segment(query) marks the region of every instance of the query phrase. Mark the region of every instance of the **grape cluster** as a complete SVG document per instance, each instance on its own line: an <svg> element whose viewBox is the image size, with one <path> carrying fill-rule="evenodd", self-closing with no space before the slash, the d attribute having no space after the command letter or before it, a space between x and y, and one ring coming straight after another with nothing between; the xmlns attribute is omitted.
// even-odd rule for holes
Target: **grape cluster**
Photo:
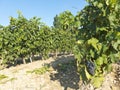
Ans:
<svg viewBox="0 0 120 90"><path fill-rule="evenodd" d="M86 63L86 67L89 74L93 76L95 73L95 64L92 62L87 60Z"/></svg>

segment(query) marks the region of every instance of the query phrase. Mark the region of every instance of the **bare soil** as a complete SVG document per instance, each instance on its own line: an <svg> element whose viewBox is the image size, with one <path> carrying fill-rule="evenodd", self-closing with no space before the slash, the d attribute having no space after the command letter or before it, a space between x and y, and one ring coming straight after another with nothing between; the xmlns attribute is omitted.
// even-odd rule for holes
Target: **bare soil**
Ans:
<svg viewBox="0 0 120 90"><path fill-rule="evenodd" d="M47 60L41 60L26 64L22 64L17 66L4 69L0 71L0 74L3 74L9 77L2 80L0 80L0 90L120 90L120 83L117 76L116 71L116 69L112 72L106 75L105 80L100 88L96 89L94 89L92 85L84 85L80 79L78 74L77 73L77 69L74 61L74 56L70 55L66 56L60 56L55 59L54 58L50 58ZM29 71L33 70L37 68L43 67L44 64L49 64L51 65L50 70L45 73L41 75L37 75L33 73L27 73L27 71ZM120 65L114 65L115 68L119 66Z"/></svg>

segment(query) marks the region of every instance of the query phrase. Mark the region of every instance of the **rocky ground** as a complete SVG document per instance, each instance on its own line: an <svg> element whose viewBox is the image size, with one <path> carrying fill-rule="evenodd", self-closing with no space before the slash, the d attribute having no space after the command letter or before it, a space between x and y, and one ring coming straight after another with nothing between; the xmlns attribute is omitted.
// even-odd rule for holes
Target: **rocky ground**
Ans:
<svg viewBox="0 0 120 90"><path fill-rule="evenodd" d="M110 73L105 77L105 81L104 81L102 86L100 88L96 89L95 89L90 85L86 85L82 84L80 78L79 80L79 76L76 71L76 65L75 67L74 57L72 56L61 56L55 59L53 58L49 58L48 60L42 60L36 61L32 63L29 63L24 65L22 64L17 66L4 69L0 71L1 76L2 75L6 75L7 77L7 78L0 80L0 90L120 90L120 84L118 74L120 73L116 73L116 70L118 70L119 64L114 65L114 71ZM43 67L46 64L50 64L51 66L48 71L47 71L43 74L39 75L34 73L28 73L26 72L31 71L37 68Z"/></svg>

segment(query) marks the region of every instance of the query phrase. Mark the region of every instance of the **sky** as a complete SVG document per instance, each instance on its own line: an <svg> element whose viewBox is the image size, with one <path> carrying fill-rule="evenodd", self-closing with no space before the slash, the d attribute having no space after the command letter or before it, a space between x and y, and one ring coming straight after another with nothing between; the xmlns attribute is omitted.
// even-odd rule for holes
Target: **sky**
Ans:
<svg viewBox="0 0 120 90"><path fill-rule="evenodd" d="M0 24L5 26L8 25L9 25L9 18L10 16L15 17L17 18L18 14L17 13L18 10L22 12L23 16L27 18L28 19L33 17L36 16L42 19L40 20L46 24L46 25L51 26L53 25L53 21L56 14L59 14L66 10L67 10L71 11L75 16L77 13L77 12L83 9L85 5L87 5L86 1L84 0L0 0Z"/></svg>

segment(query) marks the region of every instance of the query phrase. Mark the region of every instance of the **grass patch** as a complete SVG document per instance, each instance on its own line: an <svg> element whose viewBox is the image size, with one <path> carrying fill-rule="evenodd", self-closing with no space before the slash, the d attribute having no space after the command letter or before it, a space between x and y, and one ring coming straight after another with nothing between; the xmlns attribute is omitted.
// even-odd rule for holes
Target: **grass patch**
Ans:
<svg viewBox="0 0 120 90"><path fill-rule="evenodd" d="M39 68L37 68L31 71L27 71L26 73L34 73L40 75L46 73L48 70L49 72L50 65L44 65L43 67Z"/></svg>
<svg viewBox="0 0 120 90"><path fill-rule="evenodd" d="M4 84L10 81L13 81L17 79L18 78L12 78L5 80L1 82L0 83L0 84Z"/></svg>
<svg viewBox="0 0 120 90"><path fill-rule="evenodd" d="M0 81L6 78L8 78L8 76L1 74L0 75Z"/></svg>
<svg viewBox="0 0 120 90"><path fill-rule="evenodd" d="M17 78L10 78L9 81L13 81L18 79Z"/></svg>

